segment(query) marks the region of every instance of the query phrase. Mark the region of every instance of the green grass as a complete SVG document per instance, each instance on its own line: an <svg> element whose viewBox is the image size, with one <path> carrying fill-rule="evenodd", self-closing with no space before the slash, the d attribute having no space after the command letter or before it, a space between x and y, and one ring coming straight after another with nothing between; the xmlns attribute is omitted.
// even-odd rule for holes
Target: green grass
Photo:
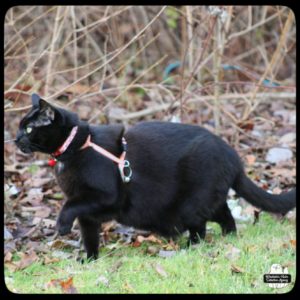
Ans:
<svg viewBox="0 0 300 300"><path fill-rule="evenodd" d="M174 257L164 258L147 254L146 249L150 242L137 248L127 245L122 245L111 252L106 248L101 248L100 257L96 262L82 265L73 259L63 260L57 263L46 265L35 263L23 270L12 272L5 268L6 284L9 290L19 293L62 293L61 288L46 286L53 279L66 280L73 276L73 284L79 293L286 293L294 286L296 271L295 262L296 258L295 249L289 240L295 240L295 225L286 220L281 222L268 215L263 213L259 222L255 225L248 224L239 230L238 236L221 236L219 227L215 224L209 223L213 230L211 241L203 242L197 247L182 249ZM271 288L263 282L263 274L268 273L273 263L288 266L289 272L292 276L292 283L286 287L281 289ZM235 258L229 260L228 255L232 245L240 250L240 254ZM235 273L231 271L232 265L241 269L243 273ZM108 284L99 283L99 276L103 276L108 280ZM156 271L158 264L166 273Z"/></svg>

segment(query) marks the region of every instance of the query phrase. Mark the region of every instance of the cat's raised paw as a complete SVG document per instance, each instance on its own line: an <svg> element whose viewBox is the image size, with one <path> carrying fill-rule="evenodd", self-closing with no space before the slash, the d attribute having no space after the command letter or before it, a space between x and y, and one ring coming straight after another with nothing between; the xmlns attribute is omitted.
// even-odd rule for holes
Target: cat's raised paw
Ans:
<svg viewBox="0 0 300 300"><path fill-rule="evenodd" d="M72 226L64 224L65 225L63 225L58 222L56 228L57 226L57 228L59 235L64 236L62 235L66 235L70 233L71 233L71 228Z"/></svg>

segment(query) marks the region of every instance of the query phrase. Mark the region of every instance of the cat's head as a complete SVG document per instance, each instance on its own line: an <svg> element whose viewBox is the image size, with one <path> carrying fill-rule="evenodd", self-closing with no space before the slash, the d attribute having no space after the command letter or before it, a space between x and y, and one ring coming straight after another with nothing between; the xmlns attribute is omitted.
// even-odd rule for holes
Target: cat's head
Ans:
<svg viewBox="0 0 300 300"><path fill-rule="evenodd" d="M45 153L52 153L63 143L71 128L77 125L79 121L77 115L73 113L63 109L55 107L39 97L37 94L32 94L32 109L23 118L20 123L16 139L16 144L24 153L29 153L37 151Z"/></svg>

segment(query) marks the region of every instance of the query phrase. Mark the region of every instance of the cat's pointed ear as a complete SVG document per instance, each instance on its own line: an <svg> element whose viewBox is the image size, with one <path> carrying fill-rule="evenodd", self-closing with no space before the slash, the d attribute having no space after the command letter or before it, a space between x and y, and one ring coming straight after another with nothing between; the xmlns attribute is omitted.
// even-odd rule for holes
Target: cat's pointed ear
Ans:
<svg viewBox="0 0 300 300"><path fill-rule="evenodd" d="M37 107L39 106L39 102L41 98L40 97L38 94L34 93L32 95L32 103L33 107Z"/></svg>
<svg viewBox="0 0 300 300"><path fill-rule="evenodd" d="M55 108L52 106L46 101L40 98L39 101L40 114L44 116L42 117L49 119L47 120L53 121L55 117Z"/></svg>
<svg viewBox="0 0 300 300"><path fill-rule="evenodd" d="M38 114L36 119L34 122L35 127L44 126L50 125L54 120L55 116L55 108L46 101L39 97L38 95L34 94L32 97L32 102L35 107L38 111Z"/></svg>

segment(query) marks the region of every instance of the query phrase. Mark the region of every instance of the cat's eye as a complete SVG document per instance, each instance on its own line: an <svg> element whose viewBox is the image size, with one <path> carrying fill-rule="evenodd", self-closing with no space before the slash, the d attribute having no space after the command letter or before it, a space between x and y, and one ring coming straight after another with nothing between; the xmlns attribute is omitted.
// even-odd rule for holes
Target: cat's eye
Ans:
<svg viewBox="0 0 300 300"><path fill-rule="evenodd" d="M32 132L32 127L28 126L27 128L26 126L26 133L29 134Z"/></svg>

